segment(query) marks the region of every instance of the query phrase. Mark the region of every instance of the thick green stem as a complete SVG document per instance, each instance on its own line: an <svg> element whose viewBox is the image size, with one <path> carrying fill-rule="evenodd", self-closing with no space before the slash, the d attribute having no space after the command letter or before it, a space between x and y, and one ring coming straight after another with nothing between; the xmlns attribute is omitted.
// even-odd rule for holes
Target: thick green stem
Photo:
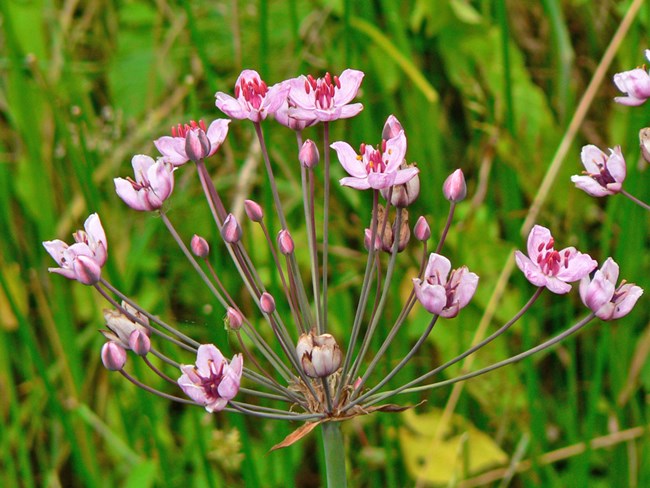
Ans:
<svg viewBox="0 0 650 488"><path fill-rule="evenodd" d="M330 421L332 422L325 422L321 425L322 429L323 442L327 477L327 484L328 488L343 488L347 487L347 483L345 463L345 451L340 422Z"/></svg>

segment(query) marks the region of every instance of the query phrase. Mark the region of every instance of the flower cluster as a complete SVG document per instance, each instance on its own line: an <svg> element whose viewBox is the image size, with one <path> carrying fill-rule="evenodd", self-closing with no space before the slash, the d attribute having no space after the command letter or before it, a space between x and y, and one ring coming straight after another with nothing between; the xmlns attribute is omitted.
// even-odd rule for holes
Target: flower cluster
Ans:
<svg viewBox="0 0 650 488"><path fill-rule="evenodd" d="M544 289L560 295L571 291L571 282L580 281L580 297L595 316L608 321L629 313L643 292L637 285L622 283L617 288L618 266L609 258L590 280L597 261L572 247L557 250L549 229L535 225L527 239L528 256L516 250L515 261L528 280L538 288L527 305L496 333L451 361L390 391L383 389L417 353L439 319L454 319L471 303L480 279L464 265L452 270L451 262L442 252L456 209L468 194L463 170L457 169L442 183L442 193L449 202L449 214L433 253L427 247L433 232L424 216L418 216L411 231L408 210L420 194L420 169L407 161L407 132L394 114L387 117L376 146L362 143L356 152L348 141L329 141L329 123L359 115L364 105L354 102L365 74L348 68L338 76L300 76L269 86L254 70L244 70L235 83L234 96L218 91L215 105L230 118L252 121L261 148L275 208L265 209L252 199L243 204L250 225L260 226L262 239L255 244L268 246L281 285L268 289L242 241L246 229L229 210L206 169L206 160L217 154L228 134L230 119L216 119L207 126L203 121L174 125L171 134L153 141L161 156L136 155L131 160L135 178L114 178L116 194L133 210L156 212L192 266L224 309L226 327L240 349L229 362L215 344L202 344L141 307L100 275L107 258L106 237L97 213L90 216L70 246L59 240L44 242L44 246L60 267L49 270L93 287L115 308L104 312L106 327L101 357L106 369L117 371L133 383L170 400L200 406L211 412L230 410L266 418L322 423L362 415L378 410L395 411L406 408L390 404L376 405L395 395L438 386L425 381L490 342L515 323ZM373 203L368 228L359 229L358 240L366 243L367 263L354 318L345 337L337 337L329 330L328 243L331 149L348 175L338 182L347 190L370 190ZM295 157L301 176L306 242L294 242L274 176L261 124L269 118L295 131L299 149ZM175 172L190 161L194 163L221 242L213 243L196 234L186 241L176 230L164 204L173 194ZM627 170L619 147L607 155L593 146L584 147L582 157L587 173L572 179L578 187L595 196L620 194ZM371 387L368 381L414 308L420 304L432 317L407 355ZM421 269L410 277L411 292L394 318L385 312L398 267L398 254L412 245L411 234L421 256ZM220 246L229 253L256 310L248 310L236 302L210 261L212 246ZM125 370L129 351L178 389L176 396L143 384ZM640 73L618 75L617 82L635 100L650 97ZM170 359L157 349L161 340L177 345L192 361ZM309 254L311 283L305 284L295 253L299 245ZM318 124L323 126L322 155L315 141L302 139L303 129ZM252 404L236 399L241 391L262 401L272 399L284 404L281 408ZM318 240L315 199L323 195L323 230ZM267 323L277 344L271 344L257 331L258 323ZM279 229L268 229L264 215L275 211ZM181 369L176 381L161 369ZM539 346L514 357L513 362L536 352ZM472 373L477 375L501 366L502 362ZM559 336L543 345L549 347L565 336ZM322 169L322 188L315 184ZM164 365L153 365L150 356ZM243 381L252 388L240 388Z"/></svg>

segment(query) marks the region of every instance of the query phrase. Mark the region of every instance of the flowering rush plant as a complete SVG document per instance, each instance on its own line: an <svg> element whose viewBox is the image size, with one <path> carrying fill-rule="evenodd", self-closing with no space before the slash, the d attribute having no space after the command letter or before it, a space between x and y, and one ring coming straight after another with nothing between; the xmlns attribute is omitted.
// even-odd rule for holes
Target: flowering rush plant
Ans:
<svg viewBox="0 0 650 488"><path fill-rule="evenodd" d="M226 327L235 338L239 352L231 358L223 356L218 344L203 344L145 309L110 283L101 273L107 258L107 239L98 214L90 215L71 246L57 239L43 244L58 265L50 271L95 288L113 308L105 311L105 342L101 351L102 363L134 384L165 399L204 408L208 412L233 411L261 418L299 422L297 429L274 448L291 445L318 426L322 426L329 486L346 485L340 421L378 411L395 412L411 407L386 401L405 393L432 389L483 374L524 358L556 344L594 319L612 320L629 313L643 292L639 286L624 282L617 285L619 266L610 258L591 276L599 265L591 256L574 248L557 246L550 230L537 224L528 234L527 253L515 252L516 264L534 287L527 303L513 317L487 337L453 359L397 387L386 387L415 355L440 320L459 318L479 286L479 276L461 263L453 263L444 254L446 238L451 229L457 204L466 197L467 187L462 170L457 168L440 186L450 206L446 223L436 241L425 217L410 218L409 209L420 191L420 170L408 160L408 134L395 115L390 115L372 143L361 143L358 150L346 141L330 141L330 124L358 115L364 107L356 99L365 73L348 68L338 76L302 76L269 86L254 70L246 70L238 77L233 94L217 92L215 106L232 119L252 122L259 143L274 204L270 209L250 199L245 202L246 217L261 229L262 245L268 246L282 291L271 293L242 240L244 230L211 180L208 165L218 164L220 147L226 139L232 120L218 118L208 125L201 121L175 125L170 134L153 141L160 156L136 155L131 160L134 176L114 179L116 194L134 211L156 213L190 264L223 308ZM353 321L343 335L335 336L329 325L329 211L332 155L348 175L338 181L349 191L363 191L373 203L368 227L358 233L367 257ZM441 372L493 341L515 324L545 290L560 295L571 292L573 282L580 282L580 295L589 312L587 316L558 335L515 356L455 378L434 381ZM292 130L297 140L296 164L300 167L310 281L304 282L295 254L296 247L288 224L262 127L270 118ZM181 236L174 225L166 202L173 197L175 175L190 163L195 165L205 199L222 240L209 243L203 236ZM587 175L574 177L576 186L598 197L622 192L626 164L618 147L608 156L591 145L582 150ZM422 307L432 316L409 351L384 375L374 374L414 307ZM386 317L385 309L397 271L399 254L410 245L420 254L420 269L410 278L413 286L396 317ZM225 248L257 310L246 312L233 298L235 290L226 289L211 261L211 247ZM165 392L143 383L126 370L128 357L140 360L171 385ZM636 75L616 82L637 99L645 95ZM304 128L321 124L323 145L302 138ZM178 345L178 357L169 357L159 351L162 340ZM315 219L316 197L323 199L322 221ZM268 212L274 212L277 228L267 228ZM260 323L273 334L260 330Z"/></svg>

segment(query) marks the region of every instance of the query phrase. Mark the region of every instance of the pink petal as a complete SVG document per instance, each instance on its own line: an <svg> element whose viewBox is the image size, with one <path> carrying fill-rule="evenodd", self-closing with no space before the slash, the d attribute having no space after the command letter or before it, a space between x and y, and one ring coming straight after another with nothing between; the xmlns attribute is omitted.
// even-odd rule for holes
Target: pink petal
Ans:
<svg viewBox="0 0 650 488"><path fill-rule="evenodd" d="M211 369L213 364L219 367L225 360L222 354L218 348L212 344L203 344L198 347L196 364L200 374L207 376L214 370Z"/></svg>
<svg viewBox="0 0 650 488"><path fill-rule="evenodd" d="M215 103L218 108L227 115L235 119L245 119L249 117L250 110L243 106L238 100L227 94L222 92L217 92L216 97L216 101Z"/></svg>
<svg viewBox="0 0 650 488"><path fill-rule="evenodd" d="M388 155L388 162L385 172L391 172L397 170L403 162L407 147L407 143L405 135L402 130L397 136L387 141L384 155Z"/></svg>
<svg viewBox="0 0 650 488"><path fill-rule="evenodd" d="M533 263L537 263L537 258L540 253L539 247L543 244L544 246L553 238L549 230L543 226L535 225L529 234L527 245L528 254ZM543 286L542 284L537 286Z"/></svg>
<svg viewBox="0 0 650 488"><path fill-rule="evenodd" d="M210 125L207 130L206 135L211 144L211 148L208 156L213 155L222 144L227 136L229 128L229 123L232 122L228 119L215 119Z"/></svg>
<svg viewBox="0 0 650 488"><path fill-rule="evenodd" d="M394 185L399 185L404 184L408 182L418 175L420 169L416 168L409 168L402 170L397 170L395 178Z"/></svg>
<svg viewBox="0 0 650 488"><path fill-rule="evenodd" d="M567 248L559 252L563 259L567 250L570 254L570 257L568 258L567 267L562 266L556 276L559 279L566 282L573 282L581 279L595 269L599 264L587 254L578 252L573 248Z"/></svg>
<svg viewBox="0 0 650 488"><path fill-rule="evenodd" d="M622 301L618 301L614 304L616 305L615 310L612 315L612 319L616 319L626 315L631 311L640 297L643 293L643 289L641 287L631 284L624 284L619 291L620 292L624 293L624 297Z"/></svg>
<svg viewBox="0 0 650 488"><path fill-rule="evenodd" d="M345 177L339 180L340 185L349 187L360 190L365 190L370 188L367 177L362 178L350 177Z"/></svg>
<svg viewBox="0 0 650 488"><path fill-rule="evenodd" d="M540 268L521 252L517 250L515 253L515 257L516 263L519 268L524 274L527 280L536 286L547 286L548 277L541 272Z"/></svg>
<svg viewBox="0 0 650 488"><path fill-rule="evenodd" d="M597 197L602 197L610 195L615 193L604 187L597 182L590 176L581 176L575 175L571 177L571 181L575 184L577 188L583 191L592 196Z"/></svg>
<svg viewBox="0 0 650 488"><path fill-rule="evenodd" d="M349 104L344 106L340 108L339 117L337 118L344 119L351 118L359 114L363 109L363 103L355 103L353 104Z"/></svg>
<svg viewBox="0 0 650 488"><path fill-rule="evenodd" d="M629 96L625 97L615 97L614 100L617 103L627 106L638 106L643 105L646 101L645 99L641 99Z"/></svg>
<svg viewBox="0 0 650 488"><path fill-rule="evenodd" d="M333 101L335 105L342 106L350 102L357 94L364 75L362 71L351 69L345 69L339 77L341 88L336 90Z"/></svg>
<svg viewBox="0 0 650 488"><path fill-rule="evenodd" d="M431 253L425 270L424 276L427 277L435 276L440 278L440 283L442 284L446 283L449 274L451 269L451 263L449 259L442 255L435 253Z"/></svg>
<svg viewBox="0 0 650 488"><path fill-rule="evenodd" d="M290 90L290 86L282 83L271 86L266 95L264 100L263 105L267 114L275 114L278 109L284 104L286 103L288 95Z"/></svg>
<svg viewBox="0 0 650 488"><path fill-rule="evenodd" d="M414 289L416 296L424 308L429 312L433 314L440 314L446 304L446 292L444 287L440 285L433 285L418 279L413 279Z"/></svg>
<svg viewBox="0 0 650 488"><path fill-rule="evenodd" d="M616 147L610 150L611 154L607 163L607 168L610 173L616 182L622 183L626 177L626 163L621 150L620 146L616 146Z"/></svg>
<svg viewBox="0 0 650 488"><path fill-rule="evenodd" d="M184 164L189 160L185 151L185 138L177 137L164 136L154 141L154 144L163 157L164 161L168 162L176 166Z"/></svg>
<svg viewBox="0 0 650 488"><path fill-rule="evenodd" d="M68 248L68 244L62 241L57 239L57 240L48 241L44 241L43 244L46 250L55 261L59 265L61 265L61 260L63 256L63 252Z"/></svg>
<svg viewBox="0 0 650 488"><path fill-rule="evenodd" d="M571 289L571 285L568 284L561 280L554 277L547 277L546 285L545 285L548 290L554 293L559 294L564 294L568 293Z"/></svg>
<svg viewBox="0 0 650 488"><path fill-rule="evenodd" d="M161 161L150 168L147 176L151 185L151 187L156 196L162 201L166 200L172 192L174 185L173 169L165 163Z"/></svg>
<svg viewBox="0 0 650 488"><path fill-rule="evenodd" d="M594 145L585 145L581 151L581 159L584 166L587 172L593 174L600 174L600 167L597 163L602 164L606 162L607 158L606 154Z"/></svg>
<svg viewBox="0 0 650 488"><path fill-rule="evenodd" d="M147 174L148 169L156 162L150 157L146 155L136 155L132 158L131 162L134 173L135 178L137 182L143 182L142 177Z"/></svg>
<svg viewBox="0 0 650 488"><path fill-rule="evenodd" d="M127 180L122 178L115 178L114 181L116 193L128 206L135 210L142 211L151 210L144 205L139 196L137 191L133 188L132 184Z"/></svg>
<svg viewBox="0 0 650 488"><path fill-rule="evenodd" d="M364 178L368 175L365 166L356 153L348 143L341 141L332 143L330 147L336 151L339 161L347 173L356 178Z"/></svg>
<svg viewBox="0 0 650 488"><path fill-rule="evenodd" d="M457 271L461 274L460 281L456 289L455 295L460 308L463 308L467 305L474 295L478 285L479 279L478 275L469 271L467 267L465 265Z"/></svg>
<svg viewBox="0 0 650 488"><path fill-rule="evenodd" d="M376 173L372 172L368 174L367 180L371 188L379 190L389 188L395 185L396 172L386 173Z"/></svg>

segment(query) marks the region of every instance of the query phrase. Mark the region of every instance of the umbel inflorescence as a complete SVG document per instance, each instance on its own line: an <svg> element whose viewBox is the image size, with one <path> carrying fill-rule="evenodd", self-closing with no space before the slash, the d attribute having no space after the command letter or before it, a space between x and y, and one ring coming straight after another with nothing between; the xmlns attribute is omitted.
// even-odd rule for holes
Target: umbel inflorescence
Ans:
<svg viewBox="0 0 650 488"><path fill-rule="evenodd" d="M57 239L43 244L59 266L49 270L95 288L114 308L105 312L106 340L101 352L104 365L154 394L179 402L201 406L209 412L229 410L266 418L306 422L303 434L322 422L340 420L380 410L397 411L405 407L382 402L401 393L431 389L478 375L519 360L552 345L583 327L596 316L606 321L628 314L642 293L641 287L623 282L618 285L618 265L610 258L590 277L599 264L588 255L573 248L558 249L549 229L535 225L528 238L527 255L517 250L516 264L536 289L524 307L495 332L459 356L392 390L384 389L424 343L438 320L456 318L472 298L480 279L464 265L454 267L443 251L457 203L465 198L467 190L462 170L455 170L441 186L450 207L447 222L434 247L430 247L432 232L424 217L410 218L408 208L420 194L419 168L408 162L406 132L395 115L390 115L373 143L361 143L358 150L346 141L330 142L330 124L361 113L362 103L353 103L365 74L349 68L337 76L300 76L269 87L254 70L244 70L237 80L233 96L220 92L216 94L216 106L230 118L252 122L260 145L274 206L266 209L252 199L245 202L246 215L261 231L272 257L282 293L270 294L242 240L242 228L211 180L206 164L216 164L232 120L218 119L207 125L201 121L174 126L171 135L153 141L161 156L136 155L132 159L133 177L114 178L116 193L132 210L157 213L191 266L223 307L226 323L241 352L228 360L215 344L202 344L140 306L101 276L107 258L108 242L98 214L90 215L71 246ZM372 214L368 227L359 231L367 258L354 319L343 336L334 337L328 327L330 158L333 153L347 174L339 183L353 190L365 191L372 200ZM545 289L557 294L567 294L575 281L580 281L580 296L591 313L561 334L516 356L450 380L430 382L437 374L499 337L525 313ZM268 117L294 131L299 149L294 157L301 171L303 207L311 281L304 283L297 263L291 229L287 223L261 126ZM180 237L164 205L173 195L175 173L191 162L196 166L202 189L222 242L209 244L202 236ZM619 147L607 155L593 146L586 146L581 156L588 172L573 179L578 187L597 197L622 192L626 164ZM233 298L235 290L226 289L210 260L210 245L224 246L276 344L268 343L258 329L259 317L248 318ZM409 352L385 375L373 383L369 382L414 306L422 306L432 315ZM412 278L412 288L397 317L389 324L384 311L396 273L399 253L410 245L420 246L420 270ZM178 390L174 393L159 391L131 376L125 368L129 351ZM616 83L630 94L620 102L634 104L650 96L646 72L617 75ZM302 139L302 130L317 124L322 125L322 159L316 142ZM156 345L167 340L179 347L179 357L164 356ZM323 198L323 221L315 219L316 195ZM275 212L278 229L266 228L266 212ZM239 392L261 401L251 404L237 399ZM291 314L281 315L275 305L281 299Z"/></svg>

